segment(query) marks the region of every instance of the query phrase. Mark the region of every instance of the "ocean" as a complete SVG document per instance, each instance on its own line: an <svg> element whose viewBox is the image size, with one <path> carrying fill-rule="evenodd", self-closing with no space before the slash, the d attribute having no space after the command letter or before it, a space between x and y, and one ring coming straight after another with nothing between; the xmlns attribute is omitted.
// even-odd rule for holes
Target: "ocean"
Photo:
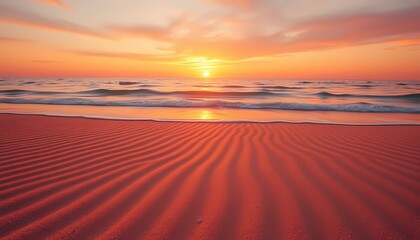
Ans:
<svg viewBox="0 0 420 240"><path fill-rule="evenodd" d="M374 81L352 80L294 80L272 79L204 79L118 78L14 78L0 79L0 113L24 113L67 116L76 116L121 119L140 119L178 121L246 121L269 122L296 122L354 124L420 124L420 81Z"/></svg>

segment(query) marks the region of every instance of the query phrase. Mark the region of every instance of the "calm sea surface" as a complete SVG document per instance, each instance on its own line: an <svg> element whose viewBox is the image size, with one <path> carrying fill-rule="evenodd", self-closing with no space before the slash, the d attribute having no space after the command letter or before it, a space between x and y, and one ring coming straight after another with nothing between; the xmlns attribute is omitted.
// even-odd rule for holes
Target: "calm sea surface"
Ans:
<svg viewBox="0 0 420 240"><path fill-rule="evenodd" d="M0 79L0 113L25 113L129 119L192 120L227 121L271 121L316 122L354 124L420 124L420 81L400 81L322 80L237 79L119 79L67 78L63 79Z"/></svg>

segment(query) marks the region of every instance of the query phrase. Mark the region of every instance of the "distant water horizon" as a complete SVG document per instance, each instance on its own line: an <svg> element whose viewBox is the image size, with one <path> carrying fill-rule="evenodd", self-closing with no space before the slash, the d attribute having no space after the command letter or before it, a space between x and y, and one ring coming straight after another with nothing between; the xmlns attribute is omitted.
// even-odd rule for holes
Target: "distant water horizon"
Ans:
<svg viewBox="0 0 420 240"><path fill-rule="evenodd" d="M0 82L0 113L30 113L56 115L133 119L234 121L268 121L315 122L359 124L420 124L420 81L372 80L315 80L255 79L193 79L171 78L2 78Z"/></svg>

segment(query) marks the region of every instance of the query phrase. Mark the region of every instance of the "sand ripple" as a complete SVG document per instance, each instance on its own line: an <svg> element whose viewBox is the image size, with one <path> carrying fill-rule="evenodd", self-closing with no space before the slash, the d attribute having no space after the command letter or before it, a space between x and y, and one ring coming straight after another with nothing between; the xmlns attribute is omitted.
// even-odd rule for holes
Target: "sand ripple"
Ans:
<svg viewBox="0 0 420 240"><path fill-rule="evenodd" d="M1 114L0 120L0 237L6 239L262 239L414 239L420 235L420 156L420 126L342 126L313 124L199 123L94 120L87 119L15 115Z"/></svg>

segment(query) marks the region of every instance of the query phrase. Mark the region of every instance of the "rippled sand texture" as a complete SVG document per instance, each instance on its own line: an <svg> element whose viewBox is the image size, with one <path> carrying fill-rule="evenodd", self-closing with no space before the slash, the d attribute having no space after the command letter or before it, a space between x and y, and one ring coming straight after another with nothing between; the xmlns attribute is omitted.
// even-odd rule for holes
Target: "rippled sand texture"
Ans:
<svg viewBox="0 0 420 240"><path fill-rule="evenodd" d="M312 124L200 123L97 120L90 119L13 115L1 114L0 119L0 237L8 239L250 239L414 239L419 236L420 181L420 126L345 126Z"/></svg>

